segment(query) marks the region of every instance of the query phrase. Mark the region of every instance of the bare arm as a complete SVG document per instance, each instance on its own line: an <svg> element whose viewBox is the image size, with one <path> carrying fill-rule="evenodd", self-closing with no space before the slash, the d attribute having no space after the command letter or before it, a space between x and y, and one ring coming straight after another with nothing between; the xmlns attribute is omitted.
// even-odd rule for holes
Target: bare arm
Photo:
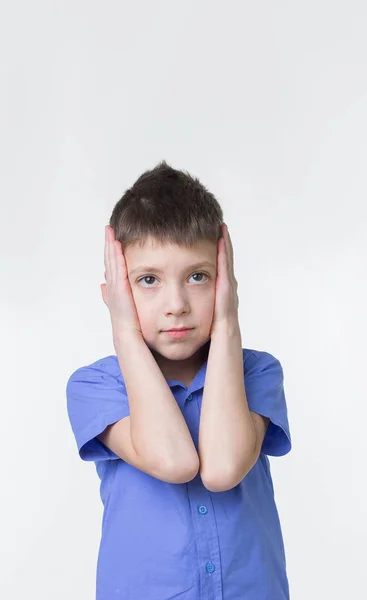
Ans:
<svg viewBox="0 0 367 600"><path fill-rule="evenodd" d="M99 438L114 452L138 468L165 481L181 483L193 479L199 468L199 458L192 438L180 409L160 369L143 337L137 312L128 277L127 266L120 241L115 240L113 227L106 226L105 239L105 274L106 284L101 285L102 297L110 312L114 345L127 392L130 411L131 415L108 427Z"/></svg>
<svg viewBox="0 0 367 600"><path fill-rule="evenodd" d="M218 329L212 337L208 360L202 404L199 437L200 472L204 485L211 491L224 491L230 489L239 483L257 461L269 419L249 411L244 383L243 357L240 331L237 323L229 323Z"/></svg>
<svg viewBox="0 0 367 600"><path fill-rule="evenodd" d="M192 438L180 409L163 375L150 350L140 334L131 332L115 343L116 352L127 391L130 410L130 432L131 444L137 458L156 473L160 473L165 480L180 482L191 480L199 470L199 458Z"/></svg>
<svg viewBox="0 0 367 600"><path fill-rule="evenodd" d="M172 473L168 473L166 469L145 460L137 454L132 444L130 431L131 427L131 416L127 416L108 426L97 438L123 460L138 469L156 478L168 483L184 483L190 481L196 475L198 468L194 473L190 473L186 470L181 473L174 469Z"/></svg>

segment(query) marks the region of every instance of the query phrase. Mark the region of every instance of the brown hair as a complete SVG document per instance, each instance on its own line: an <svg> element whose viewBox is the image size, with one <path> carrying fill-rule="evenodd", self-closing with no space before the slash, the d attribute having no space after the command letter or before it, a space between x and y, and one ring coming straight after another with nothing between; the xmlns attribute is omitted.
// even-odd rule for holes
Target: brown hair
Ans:
<svg viewBox="0 0 367 600"><path fill-rule="evenodd" d="M145 171L124 194L114 207L109 224L114 229L115 239L121 242L123 248L129 245L144 243L145 238L151 236L160 243L175 243L182 246L190 247L196 242L202 240L211 240L215 242L222 236L221 225L223 221L223 213L219 203L212 193L196 178L190 175L187 171L177 170L169 166L163 159L154 169Z"/></svg>

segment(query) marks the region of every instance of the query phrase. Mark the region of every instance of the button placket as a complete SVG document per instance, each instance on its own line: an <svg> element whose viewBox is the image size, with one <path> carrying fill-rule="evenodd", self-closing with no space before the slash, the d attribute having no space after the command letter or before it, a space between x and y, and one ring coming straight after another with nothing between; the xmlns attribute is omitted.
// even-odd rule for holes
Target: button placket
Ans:
<svg viewBox="0 0 367 600"><path fill-rule="evenodd" d="M197 511L196 515L193 519L197 541L199 563L203 573L202 586L202 593L210 595L213 600L222 598L221 569L221 563L219 553L219 541L216 537L215 515L213 510L211 493L203 487L202 481L198 478L188 483L191 508Z"/></svg>

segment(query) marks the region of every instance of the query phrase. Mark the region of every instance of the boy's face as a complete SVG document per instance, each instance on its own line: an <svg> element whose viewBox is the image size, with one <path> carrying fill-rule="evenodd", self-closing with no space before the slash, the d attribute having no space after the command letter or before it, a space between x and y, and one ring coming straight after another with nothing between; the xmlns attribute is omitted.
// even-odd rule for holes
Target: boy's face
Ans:
<svg viewBox="0 0 367 600"><path fill-rule="evenodd" d="M179 380L190 379L203 361L200 349L209 339L214 312L217 265L217 244L209 241L200 241L191 249L168 243L161 245L151 237L146 239L142 247L131 245L124 250L129 279L144 339L152 351L165 377ZM183 337L175 338L168 334L167 329L187 327L191 329Z"/></svg>

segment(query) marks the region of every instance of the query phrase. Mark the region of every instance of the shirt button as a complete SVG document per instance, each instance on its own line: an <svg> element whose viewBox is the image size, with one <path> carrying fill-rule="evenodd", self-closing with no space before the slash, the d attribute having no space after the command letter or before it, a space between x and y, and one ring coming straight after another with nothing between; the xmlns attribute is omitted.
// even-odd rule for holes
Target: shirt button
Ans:
<svg viewBox="0 0 367 600"><path fill-rule="evenodd" d="M210 560L206 565L206 571L209 573L213 573L215 570L215 566Z"/></svg>
<svg viewBox="0 0 367 600"><path fill-rule="evenodd" d="M208 510L206 506L202 505L198 508L199 513L204 515L205 514L209 511Z"/></svg>
<svg viewBox="0 0 367 600"><path fill-rule="evenodd" d="M193 397L192 398L192 394L189 394L187 398L188 401L191 401Z"/></svg>

